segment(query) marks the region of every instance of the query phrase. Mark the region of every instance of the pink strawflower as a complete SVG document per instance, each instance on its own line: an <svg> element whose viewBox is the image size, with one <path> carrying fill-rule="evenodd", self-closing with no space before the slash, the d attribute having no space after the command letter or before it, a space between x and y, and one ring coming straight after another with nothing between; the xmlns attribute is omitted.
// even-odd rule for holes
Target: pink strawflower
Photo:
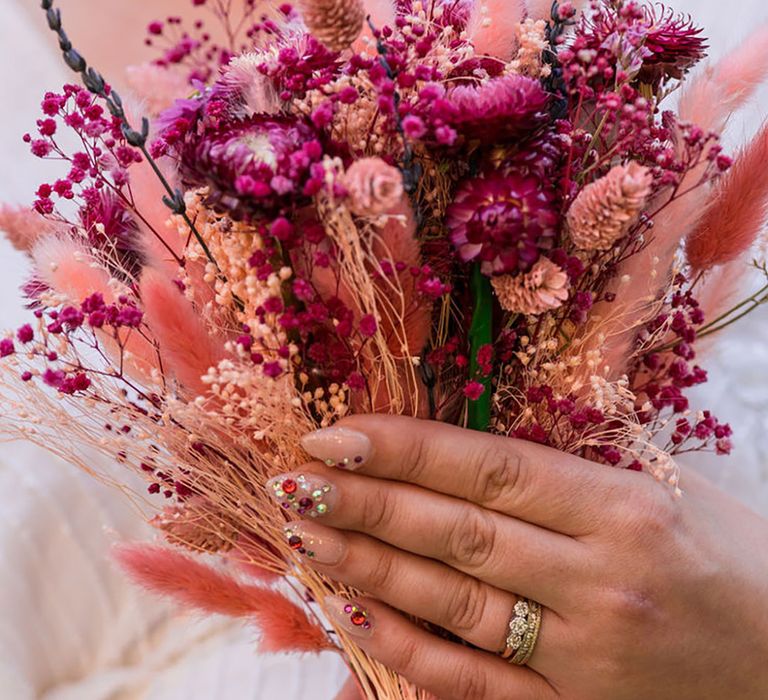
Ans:
<svg viewBox="0 0 768 700"><path fill-rule="evenodd" d="M649 169L635 162L613 167L608 174L584 188L573 203L567 215L567 223L570 236L577 248L588 251L607 251L618 241L625 236L646 204L653 184L653 176Z"/></svg>
<svg viewBox="0 0 768 700"><path fill-rule="evenodd" d="M379 158L364 158L354 162L342 178L342 183L348 192L348 203L351 211L358 216L377 216L391 211L400 203L404 192L402 175L398 169L389 165Z"/></svg>
<svg viewBox="0 0 768 700"><path fill-rule="evenodd" d="M455 106L455 112L451 119L452 125L458 132L471 139L481 139L485 142L516 138L533 132L546 118L546 109L549 98L539 81L516 74L492 79L479 86L469 86L461 85L452 89L446 97Z"/></svg>
<svg viewBox="0 0 768 700"><path fill-rule="evenodd" d="M481 261L484 275L498 275L529 271L544 250L551 249L557 232L558 216L551 187L546 187L537 177L512 174L493 173L486 176L468 180L458 189L454 202L447 211L447 224L452 241L464 263L475 260Z"/></svg>
<svg viewBox="0 0 768 700"><path fill-rule="evenodd" d="M568 297L568 275L559 267L546 258L541 258L534 266L530 272L516 276L506 275L493 278L492 283L502 308L509 312L536 315L559 308Z"/></svg>

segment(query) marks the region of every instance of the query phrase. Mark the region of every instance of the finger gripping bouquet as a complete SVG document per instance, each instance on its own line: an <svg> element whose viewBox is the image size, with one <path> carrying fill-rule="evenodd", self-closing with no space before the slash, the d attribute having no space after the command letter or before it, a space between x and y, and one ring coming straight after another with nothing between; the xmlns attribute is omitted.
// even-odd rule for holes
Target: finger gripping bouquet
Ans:
<svg viewBox="0 0 768 700"><path fill-rule="evenodd" d="M426 698L400 677L367 658L326 620L323 600L352 592L297 562L293 550L302 545L284 529L291 517L321 515L325 493L279 482L280 504L271 497L269 479L306 461L300 438L354 413L390 413L433 419L548 445L615 468L646 471L677 489L676 455L695 450L730 452L731 429L709 413L690 411L685 392L708 376L696 362L697 340L717 332L766 299L766 286L740 300L739 287L768 208L768 130L763 130L732 163L718 143L729 116L748 99L768 67L768 37L763 29L719 64L688 74L705 55L706 43L688 17L628 0L599 0L584 8L546 0L301 0L295 7L203 0L192 3L201 18L187 28L177 17L149 24L147 41L159 50L155 62L128 70L135 97L121 97L73 46L51 1L42 4L67 63L82 81L45 96L36 133L24 137L36 157L58 161L59 178L39 186L33 207L0 209L0 223L34 267L26 290L33 319L1 340L5 428L88 468L89 447L105 453L148 482L134 494L169 546L133 546L120 556L141 583L204 611L246 618L260 627L262 649L342 652L368 698ZM206 564L199 553L218 555L222 566ZM680 94L677 114L666 106Z"/></svg>

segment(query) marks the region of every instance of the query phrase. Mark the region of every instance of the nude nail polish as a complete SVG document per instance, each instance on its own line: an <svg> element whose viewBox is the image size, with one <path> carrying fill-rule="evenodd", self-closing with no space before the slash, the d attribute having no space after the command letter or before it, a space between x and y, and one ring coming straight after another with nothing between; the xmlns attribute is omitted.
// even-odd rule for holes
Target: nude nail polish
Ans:
<svg viewBox="0 0 768 700"><path fill-rule="evenodd" d="M322 429L306 435L301 439L301 443L305 450L313 457L323 462L328 466L351 470L356 470L368 461L373 451L370 439L364 434L358 431L343 427L333 427Z"/></svg>
<svg viewBox="0 0 768 700"><path fill-rule="evenodd" d="M362 638L369 638L374 633L374 620L372 615L365 607L354 601L337 596L330 596L325 599L325 607L329 617L340 628L352 636Z"/></svg>
<svg viewBox="0 0 768 700"><path fill-rule="evenodd" d="M332 566L338 565L343 559L346 552L346 547L341 534L329 528L323 527L311 522L294 522L288 524L284 530L287 541L292 550L302 557L307 559L311 562L316 562L323 565Z"/></svg>
<svg viewBox="0 0 768 700"><path fill-rule="evenodd" d="M326 480L311 474L293 473L289 473L272 478L266 483L267 493L286 510L302 516L313 518L320 517L331 511L336 501L336 493L332 484Z"/></svg>

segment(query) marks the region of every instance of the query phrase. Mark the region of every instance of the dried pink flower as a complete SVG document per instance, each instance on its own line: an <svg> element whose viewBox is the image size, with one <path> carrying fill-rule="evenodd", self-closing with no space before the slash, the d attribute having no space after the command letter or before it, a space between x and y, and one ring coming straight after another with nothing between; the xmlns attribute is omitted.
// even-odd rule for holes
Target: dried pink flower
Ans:
<svg viewBox="0 0 768 700"><path fill-rule="evenodd" d="M493 79L478 87L461 85L448 92L447 98L455 108L455 113L451 120L452 126L468 138L481 139L486 142L512 138L532 133L546 118L546 108L549 98L539 81L516 74Z"/></svg>
<svg viewBox="0 0 768 700"><path fill-rule="evenodd" d="M348 201L351 212L359 216L372 216L384 214L394 209L402 199L404 191L402 175L398 169L389 165L379 158L364 158L354 162L342 178L342 183L348 191Z"/></svg>
<svg viewBox="0 0 768 700"><path fill-rule="evenodd" d="M627 164L615 166L607 175L585 187L577 197L567 215L567 225L574 244L580 249L589 251L608 250L619 240L624 237L645 205L650 194L653 178L649 169L635 162L631 162Z"/></svg>
<svg viewBox="0 0 768 700"><path fill-rule="evenodd" d="M302 17L310 33L326 47L332 51L342 51L349 48L361 34L365 17L365 10L361 0L299 0L297 4Z"/></svg>
<svg viewBox="0 0 768 700"><path fill-rule="evenodd" d="M560 307L568 297L568 278L566 272L546 258L541 258L533 267L530 272L516 276L506 275L494 277L492 281L493 286L502 308L509 312L536 315Z"/></svg>
<svg viewBox="0 0 768 700"><path fill-rule="evenodd" d="M447 223L452 241L464 263L474 260L481 262L484 275L496 275L529 271L543 250L551 249L557 232L558 216L551 187L547 187L535 176L494 172L484 177L467 180L459 189L452 204L447 211Z"/></svg>

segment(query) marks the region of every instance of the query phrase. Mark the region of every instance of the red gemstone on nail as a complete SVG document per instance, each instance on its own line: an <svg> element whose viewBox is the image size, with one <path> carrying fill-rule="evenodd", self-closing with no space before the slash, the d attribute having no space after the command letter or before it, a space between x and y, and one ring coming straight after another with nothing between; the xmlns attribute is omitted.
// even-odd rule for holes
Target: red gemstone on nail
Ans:
<svg viewBox="0 0 768 700"><path fill-rule="evenodd" d="M303 543L301 537L297 536L298 535L293 535L288 539L288 543L290 547L294 550L298 550L303 547Z"/></svg>
<svg viewBox="0 0 768 700"><path fill-rule="evenodd" d="M298 487L297 482L291 479L286 479L282 484L282 490L286 493L290 494L295 493Z"/></svg>
<svg viewBox="0 0 768 700"><path fill-rule="evenodd" d="M313 500L309 498L305 497L306 498L302 498L299 502L299 506L302 508L306 509L310 509L313 505Z"/></svg>
<svg viewBox="0 0 768 700"><path fill-rule="evenodd" d="M360 610L356 610L358 611L353 612L350 618L353 624L357 626L362 626L367 622L367 617L365 613Z"/></svg>

